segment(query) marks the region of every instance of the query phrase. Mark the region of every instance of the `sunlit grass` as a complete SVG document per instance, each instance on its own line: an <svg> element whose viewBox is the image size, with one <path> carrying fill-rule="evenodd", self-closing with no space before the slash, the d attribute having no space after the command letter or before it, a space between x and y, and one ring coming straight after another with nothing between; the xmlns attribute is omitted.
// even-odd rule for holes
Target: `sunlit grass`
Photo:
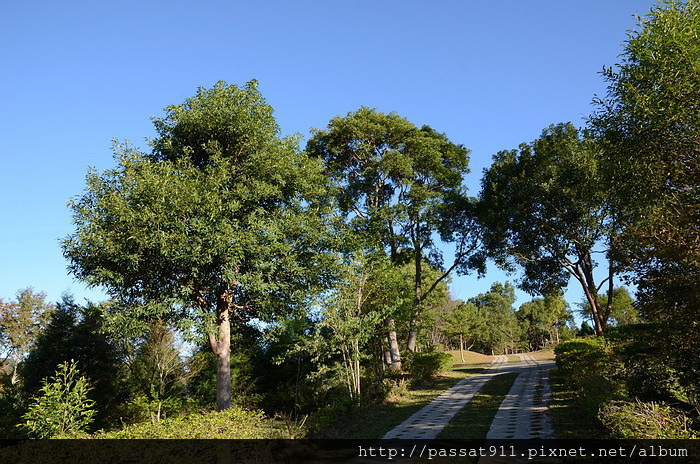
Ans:
<svg viewBox="0 0 700 464"><path fill-rule="evenodd" d="M480 374L490 366L492 357L472 352L464 352L465 363L462 363L459 351L451 351L453 358L453 365L451 370L444 372L428 382L409 387L406 383L403 388L397 388L397 393L391 396L382 404L376 404L356 410L339 419L332 429L324 431L324 437L350 439L379 439L392 429L425 406L438 396L464 378Z"/></svg>
<svg viewBox="0 0 700 464"><path fill-rule="evenodd" d="M437 439L485 439L495 416L519 373L507 373L495 376L479 390L465 407L457 413L445 428L438 435Z"/></svg>
<svg viewBox="0 0 700 464"><path fill-rule="evenodd" d="M546 349L530 353L528 354L532 355L535 360L540 361L552 361L555 359L555 355L553 350L551 349Z"/></svg>
<svg viewBox="0 0 700 464"><path fill-rule="evenodd" d="M550 384L552 391L552 395L550 403L550 413L555 436L561 439L590 439L606 437L602 426L595 416L593 416L583 400L572 390L566 387L563 376L557 369L553 369L550 374Z"/></svg>

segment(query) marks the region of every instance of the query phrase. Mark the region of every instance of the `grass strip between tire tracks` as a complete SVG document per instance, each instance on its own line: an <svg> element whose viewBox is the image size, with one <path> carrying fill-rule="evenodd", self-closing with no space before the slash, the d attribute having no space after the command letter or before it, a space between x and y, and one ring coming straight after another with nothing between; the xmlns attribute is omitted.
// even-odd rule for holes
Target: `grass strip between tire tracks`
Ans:
<svg viewBox="0 0 700 464"><path fill-rule="evenodd" d="M437 437L439 439L485 439L497 412L519 373L506 373L495 376L480 389L463 409L459 411Z"/></svg>

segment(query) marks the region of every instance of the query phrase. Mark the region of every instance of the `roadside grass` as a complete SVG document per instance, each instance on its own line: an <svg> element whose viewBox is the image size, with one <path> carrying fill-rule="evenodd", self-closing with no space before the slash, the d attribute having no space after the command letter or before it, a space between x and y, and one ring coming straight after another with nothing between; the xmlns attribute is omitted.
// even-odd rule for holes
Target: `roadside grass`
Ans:
<svg viewBox="0 0 700 464"><path fill-rule="evenodd" d="M437 437L439 439L485 439L498 410L513 384L518 373L497 374L477 392L472 399L463 409L459 411Z"/></svg>
<svg viewBox="0 0 700 464"><path fill-rule="evenodd" d="M563 376L556 367L550 373L550 383L552 394L550 405L550 413L555 436L559 439L599 439L608 438L602 425L586 405L584 400L573 390L566 386Z"/></svg>
<svg viewBox="0 0 700 464"><path fill-rule="evenodd" d="M555 359L555 355L553 349L544 349L546 350L541 350L534 352L528 354L532 355L535 360L540 361L554 361Z"/></svg>
<svg viewBox="0 0 700 464"><path fill-rule="evenodd" d="M409 387L406 382L382 404L374 404L351 411L336 419L333 424L321 432L323 438L356 439L378 439L416 412L428 404L434 399L462 379L481 373L490 366L492 357L472 352L464 352L465 363L462 363L459 351L449 351L453 358L453 364L452 369L443 373L427 382Z"/></svg>

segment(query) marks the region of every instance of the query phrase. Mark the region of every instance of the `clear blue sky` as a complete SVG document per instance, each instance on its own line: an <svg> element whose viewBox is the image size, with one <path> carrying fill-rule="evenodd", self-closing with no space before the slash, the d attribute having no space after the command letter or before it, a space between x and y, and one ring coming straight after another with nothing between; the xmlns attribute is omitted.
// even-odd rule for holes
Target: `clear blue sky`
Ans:
<svg viewBox="0 0 700 464"><path fill-rule="evenodd" d="M83 191L87 166L105 169L113 165L110 141L114 138L145 147L145 138L155 135L149 117L162 115L162 109L194 94L197 86L209 87L219 80L241 85L254 77L274 110L284 134L298 132L307 138L310 127L324 127L332 116L345 114L363 105L396 112L418 125L427 124L471 149L472 174L466 180L472 194L477 194L481 173L496 152L535 139L548 124L569 121L582 126L594 95L606 92L599 70L616 63L627 31L635 25L634 13L646 15L654 0L549 0L437 1L392 0L318 1L233 1L131 0L119 1L5 1L0 16L0 173L0 298L13 298L18 289L30 286L45 292L55 302L65 290L73 293L79 301L104 298L68 275L58 241L73 230L66 202ZM492 268L487 278L461 277L453 279L453 295L464 299L486 290L493 281L509 278ZM567 297L578 302L583 292L572 285ZM521 294L518 304L530 298Z"/></svg>

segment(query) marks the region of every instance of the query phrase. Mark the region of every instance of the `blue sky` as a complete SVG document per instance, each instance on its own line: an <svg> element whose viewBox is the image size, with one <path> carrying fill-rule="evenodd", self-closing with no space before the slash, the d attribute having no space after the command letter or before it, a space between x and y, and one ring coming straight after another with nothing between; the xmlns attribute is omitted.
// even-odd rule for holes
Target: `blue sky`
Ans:
<svg viewBox="0 0 700 464"><path fill-rule="evenodd" d="M655 2L647 0L528 1L517 0L420 2L411 0L300 1L197 1L128 0L119 2L30 0L4 3L0 17L0 174L0 298L13 298L17 290L29 286L46 292L50 300L57 301L64 290L96 302L105 297L68 276L58 241L73 230L66 202L83 191L87 166L103 169L112 167L111 139L127 140L146 148L145 138L155 135L149 117L162 115L164 106L180 103L200 86L209 87L219 80L238 85L255 78L263 95L272 106L284 134L299 133L308 138L310 127L324 127L331 117L352 111L363 105L398 113L418 125L427 124L471 150L471 173L466 182L472 194L478 193L480 175L496 152L535 139L548 124L570 121L580 126L592 109L592 97L606 92L600 70L617 62L627 30L635 26L634 13L644 15ZM454 296L465 299L487 290L493 280L516 280L490 268L487 278L456 277L451 285ZM579 302L582 292L572 285L566 298ZM518 304L530 299L521 293Z"/></svg>

